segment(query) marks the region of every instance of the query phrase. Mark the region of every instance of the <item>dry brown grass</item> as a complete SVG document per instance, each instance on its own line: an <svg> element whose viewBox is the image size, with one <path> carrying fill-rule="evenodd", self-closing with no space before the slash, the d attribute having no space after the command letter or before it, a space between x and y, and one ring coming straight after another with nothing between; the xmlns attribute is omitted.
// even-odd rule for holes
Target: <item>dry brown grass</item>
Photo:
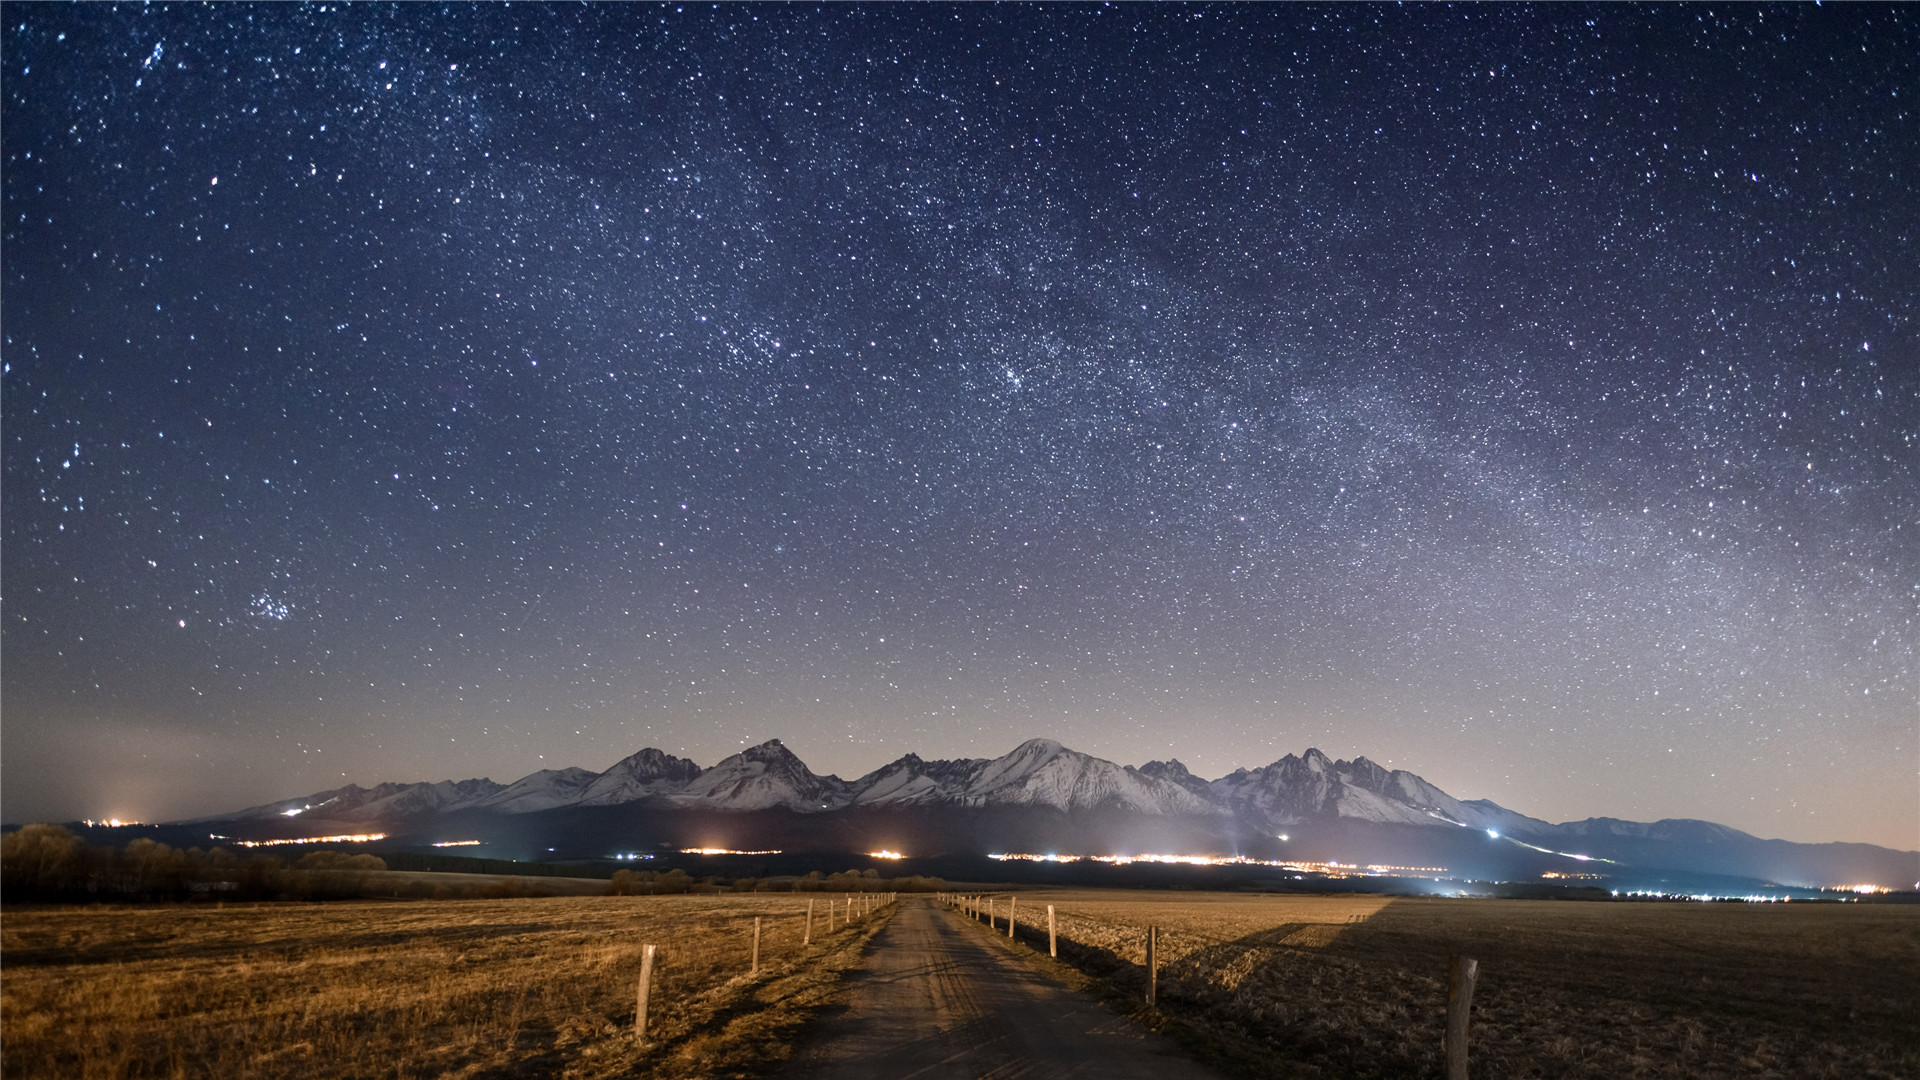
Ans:
<svg viewBox="0 0 1920 1080"><path fill-rule="evenodd" d="M1045 951L1044 905L1056 905L1064 961L1097 980L1118 1002L1152 1024L1168 1026L1220 1064L1248 1075L1311 1077L1439 1077L1448 956L1459 952L1481 960L1471 1042L1475 1078L1902 1078L1920 1076L1920 909L1900 906L1593 903L1083 891L1020 893L1022 940ZM1147 925L1160 926L1160 1010L1131 1005L1144 997L1144 938Z"/></svg>
<svg viewBox="0 0 1920 1080"><path fill-rule="evenodd" d="M0 1036L5 1076L94 1078L173 1077L695 1077L751 1075L785 1059L788 1037L820 1006L890 909L826 934L821 896L812 949L802 949L805 896L523 898L493 901L11 909L0 924ZM632 1040L639 960L644 943L659 946L646 1047ZM762 917L761 973L747 976L753 917Z"/></svg>

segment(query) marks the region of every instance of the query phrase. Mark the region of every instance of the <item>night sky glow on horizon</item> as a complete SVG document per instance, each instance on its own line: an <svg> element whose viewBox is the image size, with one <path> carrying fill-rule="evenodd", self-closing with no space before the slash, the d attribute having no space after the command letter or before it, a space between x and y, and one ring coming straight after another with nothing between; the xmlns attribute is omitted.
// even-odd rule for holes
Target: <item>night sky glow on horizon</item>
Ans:
<svg viewBox="0 0 1920 1080"><path fill-rule="evenodd" d="M898 756L995 757L1034 735L1125 764L1176 756L1207 778L1315 747L1415 771L1450 792L1549 819L1701 817L1768 837L1920 847L1920 341L1920 12L1911 7L841 6L7 6L4 33L3 358L4 820L190 817L341 785L597 769L650 745L706 763L777 736L817 771L856 777Z"/></svg>

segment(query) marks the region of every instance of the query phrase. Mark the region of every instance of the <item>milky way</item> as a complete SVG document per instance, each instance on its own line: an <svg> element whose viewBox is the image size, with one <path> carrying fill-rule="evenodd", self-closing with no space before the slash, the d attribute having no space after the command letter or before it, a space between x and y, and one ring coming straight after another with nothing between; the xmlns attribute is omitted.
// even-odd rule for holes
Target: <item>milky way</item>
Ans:
<svg viewBox="0 0 1920 1080"><path fill-rule="evenodd" d="M858 775L898 755L994 756L1035 734L1123 763L1175 756L1206 777L1306 749L1368 756L1538 817L1704 817L1768 836L1917 846L1919 528L1920 20L1912 7L1314 7L66 7L10 5L4 33L4 686L6 819L186 816L337 785L604 766L649 744L708 763L749 743L780 736L817 771Z"/></svg>

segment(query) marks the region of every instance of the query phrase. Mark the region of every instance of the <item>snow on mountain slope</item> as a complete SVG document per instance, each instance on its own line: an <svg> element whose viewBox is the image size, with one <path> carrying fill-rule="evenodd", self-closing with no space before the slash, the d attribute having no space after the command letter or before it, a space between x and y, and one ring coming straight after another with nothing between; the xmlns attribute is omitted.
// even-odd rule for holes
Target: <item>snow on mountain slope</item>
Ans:
<svg viewBox="0 0 1920 1080"><path fill-rule="evenodd" d="M681 790L701 773L700 767L691 760L667 754L657 749L646 748L618 762L596 778L577 801L578 806L616 805L658 795L670 794Z"/></svg>
<svg viewBox="0 0 1920 1080"><path fill-rule="evenodd" d="M367 789L350 784L342 787L249 807L236 811L208 817L189 819L181 824L195 824L218 821L249 821L300 816L315 807L338 803L344 809L362 804Z"/></svg>
<svg viewBox="0 0 1920 1080"><path fill-rule="evenodd" d="M909 754L853 782L852 805L881 806L959 802L969 784L988 763L988 759L924 760L913 754Z"/></svg>
<svg viewBox="0 0 1920 1080"><path fill-rule="evenodd" d="M540 770L517 781L478 802L476 806L494 809L507 813L524 813L577 804L588 787L599 778L599 774L575 766L557 770Z"/></svg>
<svg viewBox="0 0 1920 1080"><path fill-rule="evenodd" d="M1338 777L1332 776L1334 763L1318 750L1310 748L1303 756L1290 754L1271 764L1254 769L1241 769L1213 781L1210 786L1216 800L1234 812L1271 825L1291 824L1336 812L1330 795Z"/></svg>
<svg viewBox="0 0 1920 1080"><path fill-rule="evenodd" d="M1536 833L1551 826L1546 822L1513 812L1486 800L1467 801L1457 800L1421 777L1403 770L1389 771L1361 756L1351 763L1335 762L1335 768L1350 785L1360 787L1400 804L1417 809L1423 814L1472 828L1492 829L1501 833Z"/></svg>
<svg viewBox="0 0 1920 1080"><path fill-rule="evenodd" d="M1465 802L1455 799L1415 774L1400 770L1390 771L1364 757L1335 761L1311 747L1303 756L1290 755L1262 768L1238 771L1211 783L1212 794L1235 812L1277 826L1331 816L1383 823L1423 825L1454 825L1508 832L1538 832L1552 826L1485 801Z"/></svg>
<svg viewBox="0 0 1920 1080"><path fill-rule="evenodd" d="M1611 818L1591 818L1580 821L1564 823L1553 828L1562 835L1584 836L1611 836L1674 841L1720 843L1756 839L1749 834L1713 823L1694 819L1664 819L1654 822L1634 822Z"/></svg>
<svg viewBox="0 0 1920 1080"><path fill-rule="evenodd" d="M443 781L435 783L382 784L368 792L369 797L360 805L340 814L327 807L315 806L315 815L357 821L378 821L467 808L500 791L502 786L488 779L470 779L462 781Z"/></svg>
<svg viewBox="0 0 1920 1080"><path fill-rule="evenodd" d="M1211 803L1215 801L1209 783L1194 775L1177 758L1166 761L1150 761L1136 770L1140 775L1174 784Z"/></svg>
<svg viewBox="0 0 1920 1080"><path fill-rule="evenodd" d="M1148 814L1218 814L1219 807L1178 785L1069 749L1052 740L1036 738L1022 744L1009 754L986 763L959 798L965 805L1039 805L1065 810L1119 809Z"/></svg>
<svg viewBox="0 0 1920 1080"><path fill-rule="evenodd" d="M846 804L848 785L834 776L820 777L810 772L777 738L727 758L693 778L679 791L665 797L670 803L724 810L759 810L782 807L800 812L816 812Z"/></svg>
<svg viewBox="0 0 1920 1080"><path fill-rule="evenodd" d="M292 798L248 808L237 812L198 820L211 821L265 820L271 818L308 816L330 820L362 821L444 811L471 806L502 790L502 786L488 779L472 779L463 781L420 782L414 783L386 782L369 789L352 784L302 797Z"/></svg>

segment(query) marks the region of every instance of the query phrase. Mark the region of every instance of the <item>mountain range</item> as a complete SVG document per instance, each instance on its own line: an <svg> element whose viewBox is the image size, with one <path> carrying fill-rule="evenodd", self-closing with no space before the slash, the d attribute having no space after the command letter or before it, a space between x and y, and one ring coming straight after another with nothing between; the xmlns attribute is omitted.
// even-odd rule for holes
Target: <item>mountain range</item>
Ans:
<svg viewBox="0 0 1920 1080"><path fill-rule="evenodd" d="M1606 818L1554 824L1481 800L1458 800L1417 775L1360 758L1335 761L1316 749L1210 780L1195 776L1176 759L1126 767L1036 738L995 759L926 760L910 753L853 781L814 773L776 738L706 767L653 748L643 749L600 773L578 768L540 770L507 785L484 779L342 787L184 823L264 836L380 829L411 843L442 835L483 836L498 851L598 853L595 848L681 845L859 851L872 844L946 855L1022 849L1100 854L1183 851L1279 859L1444 868L1451 876L1533 876L1651 885L1664 870L1806 887L1872 882L1906 889L1920 877L1920 854L1861 844L1804 844L1767 840L1704 821L1635 822Z"/></svg>
<svg viewBox="0 0 1920 1080"><path fill-rule="evenodd" d="M1029 806L1073 813L1102 812L1156 816L1227 815L1267 829L1327 817L1412 825L1446 824L1529 833L1552 826L1485 801L1460 802L1411 772L1387 769L1365 758L1335 761L1316 749L1209 781L1193 776L1178 760L1123 766L1073 750L1049 739L1030 739L999 759L926 760L910 753L854 781L815 774L776 738L706 767L649 747L597 774L580 768L539 771L505 786L488 779L343 787L250 808L204 820L240 821L311 815L341 822L384 822L470 809L512 814L649 801L663 807L725 811L786 810L803 815L852 808L949 805L954 807Z"/></svg>

